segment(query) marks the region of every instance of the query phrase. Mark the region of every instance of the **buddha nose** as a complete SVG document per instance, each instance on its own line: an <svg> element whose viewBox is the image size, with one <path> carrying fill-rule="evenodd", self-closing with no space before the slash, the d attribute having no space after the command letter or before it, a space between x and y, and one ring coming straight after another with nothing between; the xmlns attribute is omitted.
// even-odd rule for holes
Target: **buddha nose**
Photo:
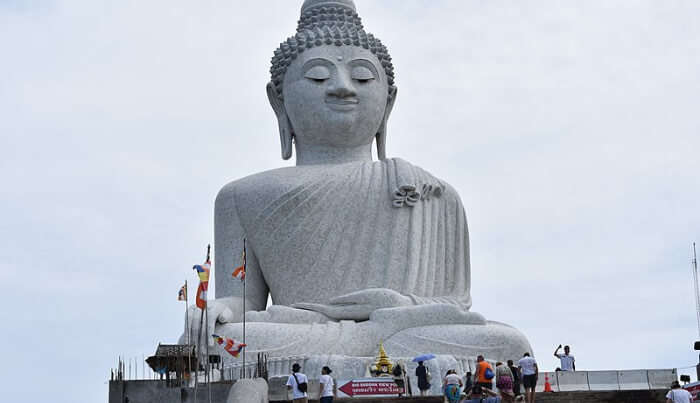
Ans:
<svg viewBox="0 0 700 403"><path fill-rule="evenodd" d="M341 98L348 98L356 96L356 90L354 86L350 77L342 74L339 74L333 82L327 89L327 95L336 97Z"/></svg>

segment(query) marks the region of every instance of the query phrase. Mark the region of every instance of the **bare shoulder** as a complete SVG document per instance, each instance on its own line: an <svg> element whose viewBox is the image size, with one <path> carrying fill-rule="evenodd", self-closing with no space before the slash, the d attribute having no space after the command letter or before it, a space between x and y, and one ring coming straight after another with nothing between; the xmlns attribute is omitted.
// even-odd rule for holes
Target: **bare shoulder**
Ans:
<svg viewBox="0 0 700 403"><path fill-rule="evenodd" d="M274 199L275 197L288 191L295 186L295 167L287 167L266 171L245 177L231 182L226 185L218 192L215 204L217 209L224 209L236 206L243 208L255 206L259 206L267 200Z"/></svg>

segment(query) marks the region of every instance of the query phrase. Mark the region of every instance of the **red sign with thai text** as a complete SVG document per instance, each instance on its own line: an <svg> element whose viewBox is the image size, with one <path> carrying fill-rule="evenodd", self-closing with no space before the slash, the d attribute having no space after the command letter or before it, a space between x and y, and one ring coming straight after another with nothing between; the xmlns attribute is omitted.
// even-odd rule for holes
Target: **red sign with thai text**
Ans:
<svg viewBox="0 0 700 403"><path fill-rule="evenodd" d="M694 399L697 400L700 396L700 382L696 382L683 386L683 388L690 392Z"/></svg>
<svg viewBox="0 0 700 403"><path fill-rule="evenodd" d="M350 381L339 387L339 390L349 396L384 396L391 395L395 396L404 393L404 389L397 386L393 379L388 379L386 380L356 380Z"/></svg>

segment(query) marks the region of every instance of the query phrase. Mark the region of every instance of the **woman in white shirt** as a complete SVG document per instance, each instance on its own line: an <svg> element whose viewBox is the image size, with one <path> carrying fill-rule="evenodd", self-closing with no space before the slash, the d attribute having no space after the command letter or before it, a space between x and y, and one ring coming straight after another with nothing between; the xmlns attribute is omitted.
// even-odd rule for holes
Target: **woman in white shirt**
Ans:
<svg viewBox="0 0 700 403"><path fill-rule="evenodd" d="M667 400L667 403L691 403L694 401L692 395L686 390L681 388L679 381L674 381L671 386L671 389L666 396Z"/></svg>
<svg viewBox="0 0 700 403"><path fill-rule="evenodd" d="M319 393L320 399L320 403L332 403L334 397L336 392L334 383L333 379L330 375L333 371L327 366L322 367L322 374L319 381L320 385L320 389Z"/></svg>
<svg viewBox="0 0 700 403"><path fill-rule="evenodd" d="M462 382L460 377L456 373L456 371L451 369L447 372L446 376L443 381L443 385L444 391L445 396L450 403L458 403L461 399L461 392Z"/></svg>

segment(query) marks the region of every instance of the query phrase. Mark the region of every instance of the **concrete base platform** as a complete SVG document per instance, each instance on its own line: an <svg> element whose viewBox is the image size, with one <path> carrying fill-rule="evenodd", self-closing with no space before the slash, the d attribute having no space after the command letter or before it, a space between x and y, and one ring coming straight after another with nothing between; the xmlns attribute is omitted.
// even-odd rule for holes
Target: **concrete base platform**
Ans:
<svg viewBox="0 0 700 403"><path fill-rule="evenodd" d="M196 402L194 398L194 390L190 388L171 388L161 381L131 381L121 382L111 381L109 385L109 403L154 403L159 402L176 403L201 403L208 402L208 387L200 385ZM638 391L576 392L538 393L536 397L536 403L665 403L665 396L667 390L642 390ZM443 397L438 396L428 397L365 399L335 399L334 402L343 403L444 403ZM232 384L232 382L212 383L212 403L225 403ZM278 397L272 397L271 402L289 402ZM309 402L318 402L316 399Z"/></svg>
<svg viewBox="0 0 700 403"><path fill-rule="evenodd" d="M621 391L599 392L569 392L547 393L538 393L536 396L536 403L666 403L665 394L668 392L663 390L651 391ZM393 398L371 399L334 399L334 403L439 403L444 403L443 397L413 397L411 398ZM316 400L309 400L314 403L319 402Z"/></svg>

